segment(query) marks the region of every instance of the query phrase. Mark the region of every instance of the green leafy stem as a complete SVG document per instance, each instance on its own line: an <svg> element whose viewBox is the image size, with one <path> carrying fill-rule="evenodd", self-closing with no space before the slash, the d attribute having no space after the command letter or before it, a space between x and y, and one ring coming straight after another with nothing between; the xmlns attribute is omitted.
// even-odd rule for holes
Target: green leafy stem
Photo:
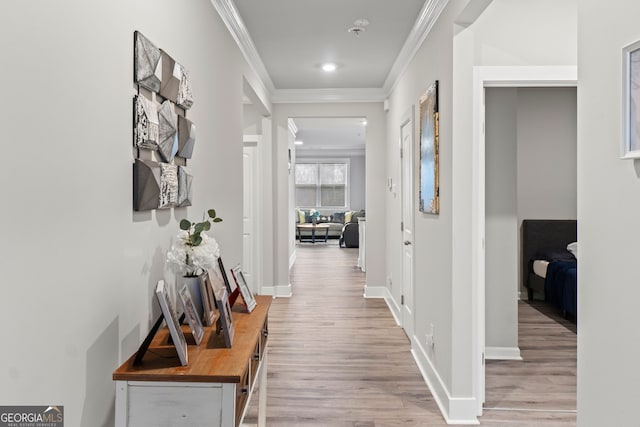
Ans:
<svg viewBox="0 0 640 427"><path fill-rule="evenodd" d="M193 247L198 246L202 243L202 238L201 233L204 231L210 231L212 222L216 223L223 222L222 218L217 217L215 209L211 209L207 211L209 217L202 222L194 223L184 218L179 223L180 229L188 232L188 240L186 244Z"/></svg>

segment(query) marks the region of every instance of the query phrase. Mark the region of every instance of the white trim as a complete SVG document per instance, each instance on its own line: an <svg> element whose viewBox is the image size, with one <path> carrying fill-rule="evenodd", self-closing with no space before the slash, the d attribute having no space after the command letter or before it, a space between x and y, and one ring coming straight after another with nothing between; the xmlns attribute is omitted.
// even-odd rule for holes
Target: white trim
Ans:
<svg viewBox="0 0 640 427"><path fill-rule="evenodd" d="M485 360L516 360L520 361L523 360L519 347L491 347L487 346L485 349Z"/></svg>
<svg viewBox="0 0 640 427"><path fill-rule="evenodd" d="M472 228L471 232L472 270L472 308L474 315L475 332L471 333L474 337L472 347L474 396L478 397L477 412L481 416L484 397L484 378L483 353L485 349L485 279L484 275L485 261L484 245L485 229L485 176L484 95L486 87L576 87L578 80L577 66L507 66L503 67L489 66L474 66L473 71L473 90L472 94L473 114L472 193Z"/></svg>
<svg viewBox="0 0 640 427"><path fill-rule="evenodd" d="M411 338L412 349L411 353L417 365L447 424L464 425L476 425L480 424L476 416L476 399L471 397L467 398L453 398L450 394L445 384L432 363L425 350L420 344L414 334Z"/></svg>
<svg viewBox="0 0 640 427"><path fill-rule="evenodd" d="M288 124L288 128L294 139L296 138L296 133L297 135L298 130L297 126L294 121L291 117L289 117L287 122Z"/></svg>
<svg viewBox="0 0 640 427"><path fill-rule="evenodd" d="M281 286L262 286L262 295L269 295L275 298L288 298L292 296L292 289L291 284Z"/></svg>
<svg viewBox="0 0 640 427"><path fill-rule="evenodd" d="M400 77L405 71L436 22L441 13L447 5L449 0L427 0L424 5L388 75L383 86L384 92L390 94L395 88L399 81Z"/></svg>
<svg viewBox="0 0 640 427"><path fill-rule="evenodd" d="M386 292L385 301L395 321L398 326L402 327L401 317L401 310L400 306L390 292L388 288L385 288Z"/></svg>
<svg viewBox="0 0 640 427"><path fill-rule="evenodd" d="M377 88L329 88L325 89L276 89L272 91L271 103L330 103L353 102L384 102L388 94L383 89Z"/></svg>
<svg viewBox="0 0 640 427"><path fill-rule="evenodd" d="M253 42L246 26L232 0L210 0L237 44L248 64L262 81L268 91L273 92L275 87Z"/></svg>
<svg viewBox="0 0 640 427"><path fill-rule="evenodd" d="M386 298L388 295L388 291L386 287L382 286L369 286L365 284L364 291L364 295L363 293L364 298Z"/></svg>

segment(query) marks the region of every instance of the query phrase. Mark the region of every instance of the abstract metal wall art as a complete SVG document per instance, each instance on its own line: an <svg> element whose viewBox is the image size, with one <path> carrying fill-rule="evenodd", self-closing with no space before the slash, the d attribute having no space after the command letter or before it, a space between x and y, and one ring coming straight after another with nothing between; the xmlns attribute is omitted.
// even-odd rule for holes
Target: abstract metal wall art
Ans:
<svg viewBox="0 0 640 427"><path fill-rule="evenodd" d="M177 115L175 112L173 104L167 100L161 106L158 112L159 114L159 132L158 151L163 161L170 163L173 159L178 149L177 122Z"/></svg>
<svg viewBox="0 0 640 427"><path fill-rule="evenodd" d="M160 163L160 185L159 208L166 208L174 206L178 200L178 181L177 166L172 164L164 163Z"/></svg>
<svg viewBox="0 0 640 427"><path fill-rule="evenodd" d="M159 163L140 159L136 159L134 164L133 175L134 190L133 193L135 211L145 211L159 208L160 194L160 176L161 172Z"/></svg>
<svg viewBox="0 0 640 427"><path fill-rule="evenodd" d="M134 98L134 146L138 148L157 150L158 146L159 126L159 122L158 111L155 103L137 94Z"/></svg>
<svg viewBox="0 0 640 427"><path fill-rule="evenodd" d="M188 159L192 158L193 151L196 139L196 129L194 124L186 118L182 116L178 116L178 149L177 156Z"/></svg>
<svg viewBox="0 0 640 427"><path fill-rule="evenodd" d="M160 50L162 58L162 79L159 92L161 96L174 102L181 107L188 110L193 104L193 100L188 71L182 65L178 63L169 55L165 51Z"/></svg>
<svg viewBox="0 0 640 427"><path fill-rule="evenodd" d="M182 166L178 166L178 197L176 207L192 206L192 184L193 178L190 172L186 167Z"/></svg>
<svg viewBox="0 0 640 427"><path fill-rule="evenodd" d="M134 81L141 86L154 92L159 92L161 84L161 73L162 67L160 50L150 41L138 31L134 31Z"/></svg>

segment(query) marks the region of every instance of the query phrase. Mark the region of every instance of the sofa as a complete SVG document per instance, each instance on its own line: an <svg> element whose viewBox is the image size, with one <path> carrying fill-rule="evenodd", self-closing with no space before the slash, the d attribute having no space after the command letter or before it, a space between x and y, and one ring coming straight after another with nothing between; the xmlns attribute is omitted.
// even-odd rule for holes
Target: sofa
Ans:
<svg viewBox="0 0 640 427"><path fill-rule="evenodd" d="M357 218L360 216L364 216L364 210L356 211L345 211L327 210L319 209L320 214L317 220L317 223L325 223L329 225L328 238L341 238L345 224L353 222L357 223ZM296 209L296 225L302 223L312 223L312 218L309 209ZM303 237L311 236L311 231L303 230L301 233Z"/></svg>

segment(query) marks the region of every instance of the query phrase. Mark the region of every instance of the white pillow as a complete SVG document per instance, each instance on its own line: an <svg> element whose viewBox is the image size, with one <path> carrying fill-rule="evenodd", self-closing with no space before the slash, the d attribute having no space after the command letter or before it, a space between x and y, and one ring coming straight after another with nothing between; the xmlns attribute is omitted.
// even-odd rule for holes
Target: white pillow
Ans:
<svg viewBox="0 0 640 427"><path fill-rule="evenodd" d="M566 249L573 254L576 259L578 258L578 244L577 242L573 242L569 244L568 244Z"/></svg>

